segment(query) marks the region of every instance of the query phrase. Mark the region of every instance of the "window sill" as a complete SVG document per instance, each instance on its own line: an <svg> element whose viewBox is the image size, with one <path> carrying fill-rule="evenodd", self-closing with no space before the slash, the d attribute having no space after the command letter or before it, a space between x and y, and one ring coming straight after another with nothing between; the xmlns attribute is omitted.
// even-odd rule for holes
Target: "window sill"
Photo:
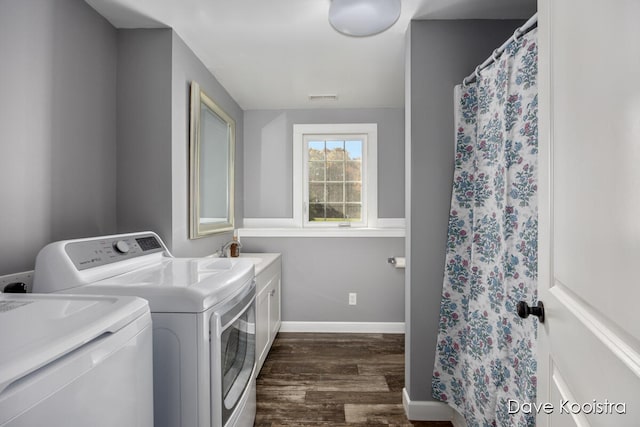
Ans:
<svg viewBox="0 0 640 427"><path fill-rule="evenodd" d="M324 238L347 237L405 237L405 228L339 228L245 228L238 229L238 235L241 237L315 237Z"/></svg>
<svg viewBox="0 0 640 427"><path fill-rule="evenodd" d="M405 237L405 218L376 218L377 227L348 228L330 227L302 227L300 223L291 218L244 218L243 222L244 228L238 229L240 237L357 237Z"/></svg>

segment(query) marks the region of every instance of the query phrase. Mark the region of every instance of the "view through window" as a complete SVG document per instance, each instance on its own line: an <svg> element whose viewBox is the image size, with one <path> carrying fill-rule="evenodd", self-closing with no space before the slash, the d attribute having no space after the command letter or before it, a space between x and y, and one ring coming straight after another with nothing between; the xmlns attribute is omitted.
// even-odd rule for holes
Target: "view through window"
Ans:
<svg viewBox="0 0 640 427"><path fill-rule="evenodd" d="M305 139L306 159L306 182L308 193L308 222L361 222L363 218L363 152L365 148L365 137L360 135L351 135L347 138L340 139L315 135L307 135Z"/></svg>

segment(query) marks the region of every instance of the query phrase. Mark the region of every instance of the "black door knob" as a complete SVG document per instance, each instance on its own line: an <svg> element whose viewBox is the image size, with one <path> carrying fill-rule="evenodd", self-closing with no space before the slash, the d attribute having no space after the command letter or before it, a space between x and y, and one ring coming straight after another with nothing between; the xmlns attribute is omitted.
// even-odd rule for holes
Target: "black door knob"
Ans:
<svg viewBox="0 0 640 427"><path fill-rule="evenodd" d="M25 283L19 282L15 282L9 284L4 287L3 292L6 293L27 293L27 288Z"/></svg>
<svg viewBox="0 0 640 427"><path fill-rule="evenodd" d="M533 315L539 318L540 323L544 323L545 316L544 311L544 306L542 302L538 300L537 306L531 307L524 301L520 301L517 305L517 312L520 318L526 318L530 315Z"/></svg>

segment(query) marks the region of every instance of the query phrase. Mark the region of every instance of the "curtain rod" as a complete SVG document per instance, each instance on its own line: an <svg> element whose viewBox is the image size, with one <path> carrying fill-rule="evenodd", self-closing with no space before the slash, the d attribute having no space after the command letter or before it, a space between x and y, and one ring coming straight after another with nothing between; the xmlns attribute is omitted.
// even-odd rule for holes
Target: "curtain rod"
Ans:
<svg viewBox="0 0 640 427"><path fill-rule="evenodd" d="M503 53L506 48L512 41L525 34L535 26L537 25L537 13L536 13L520 27L516 29L512 36L499 47L493 51L492 55L481 64L475 68L474 72L463 79L462 84L464 86L476 80L479 75L480 71L484 69L497 60L498 56Z"/></svg>

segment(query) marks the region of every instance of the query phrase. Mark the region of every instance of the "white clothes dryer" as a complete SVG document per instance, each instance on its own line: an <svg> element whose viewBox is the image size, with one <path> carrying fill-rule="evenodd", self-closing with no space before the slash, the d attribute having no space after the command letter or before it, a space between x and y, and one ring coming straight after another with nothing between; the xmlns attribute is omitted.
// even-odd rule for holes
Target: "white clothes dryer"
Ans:
<svg viewBox="0 0 640 427"><path fill-rule="evenodd" d="M255 416L255 284L253 263L239 258L174 258L160 238L152 231L55 242L44 247L37 256L33 287L34 292L53 292L139 296L149 301L153 323L154 418L156 427L252 427Z"/></svg>
<svg viewBox="0 0 640 427"><path fill-rule="evenodd" d="M152 343L151 318L147 301L134 297L18 294L0 294L0 427L60 426L73 427L153 426Z"/></svg>

